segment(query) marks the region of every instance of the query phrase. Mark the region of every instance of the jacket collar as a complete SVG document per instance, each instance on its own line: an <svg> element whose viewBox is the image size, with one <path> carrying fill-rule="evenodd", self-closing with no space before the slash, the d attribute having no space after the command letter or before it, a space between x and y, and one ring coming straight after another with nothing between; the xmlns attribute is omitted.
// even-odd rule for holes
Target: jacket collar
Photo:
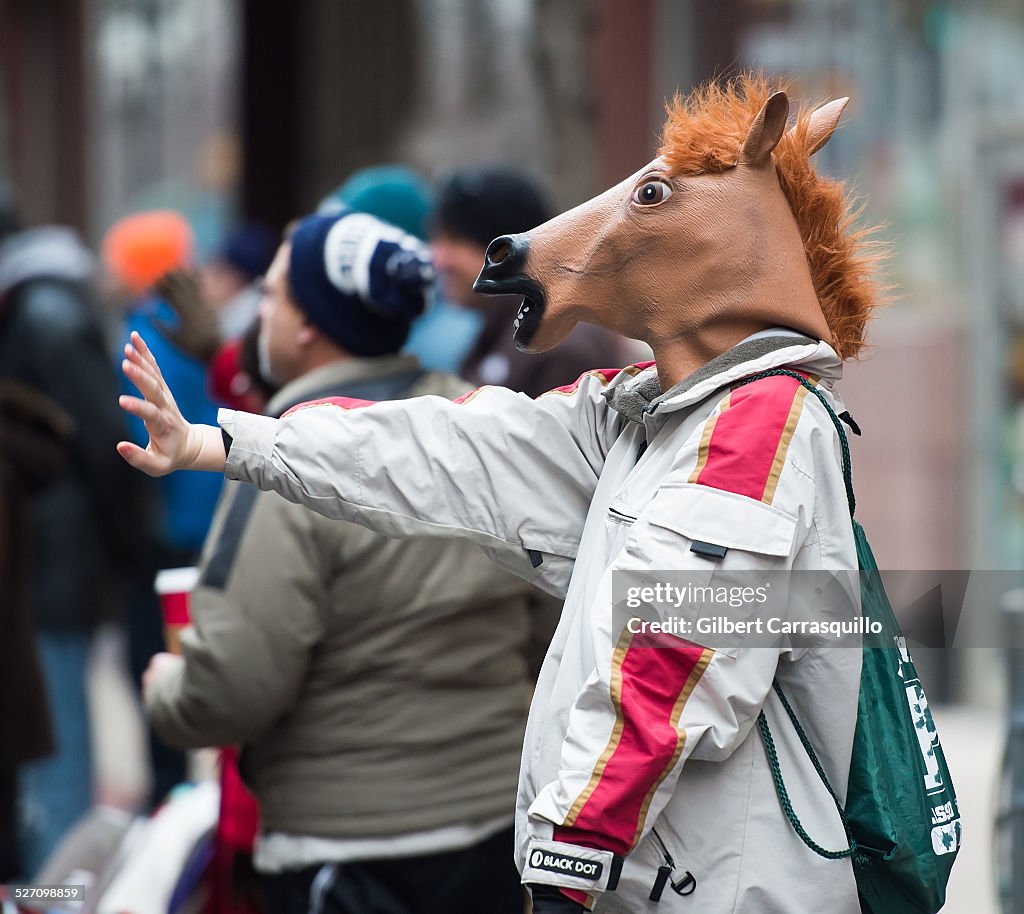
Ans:
<svg viewBox="0 0 1024 914"><path fill-rule="evenodd" d="M653 365L627 381L603 392L610 406L631 421L642 423L645 415L669 413L699 402L718 390L743 378L761 371L784 366L798 368L817 377L829 387L842 376L842 362L829 344L781 328L755 334L713 359L665 392L661 391L656 369Z"/></svg>
<svg viewBox="0 0 1024 914"><path fill-rule="evenodd" d="M390 375L416 372L421 366L415 356L406 354L369 358L348 358L322 366L286 384L270 401L266 410L268 415L279 415L296 404L314 399L325 391L353 382L386 377Z"/></svg>

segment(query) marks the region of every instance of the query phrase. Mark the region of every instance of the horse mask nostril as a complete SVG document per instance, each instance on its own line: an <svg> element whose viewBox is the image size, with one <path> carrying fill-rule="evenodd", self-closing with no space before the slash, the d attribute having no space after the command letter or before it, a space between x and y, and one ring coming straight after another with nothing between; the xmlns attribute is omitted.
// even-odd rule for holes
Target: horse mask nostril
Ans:
<svg viewBox="0 0 1024 914"><path fill-rule="evenodd" d="M508 257L512 250L512 243L510 238L505 235L494 240L489 244L485 254L488 264L500 264Z"/></svg>
<svg viewBox="0 0 1024 914"><path fill-rule="evenodd" d="M507 234L496 238L486 246L484 263L474 287L479 291L491 294L502 294L522 291L518 288L526 279L525 270L529 247L527 239L522 235Z"/></svg>

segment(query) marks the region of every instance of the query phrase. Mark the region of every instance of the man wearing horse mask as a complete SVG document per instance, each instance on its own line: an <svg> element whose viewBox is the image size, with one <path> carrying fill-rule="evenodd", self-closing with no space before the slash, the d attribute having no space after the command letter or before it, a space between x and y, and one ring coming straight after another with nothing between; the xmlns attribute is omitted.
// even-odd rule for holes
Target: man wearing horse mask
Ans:
<svg viewBox="0 0 1024 914"><path fill-rule="evenodd" d="M875 297L870 250L854 232L842 187L816 174L808 160L832 135L846 100L802 111L788 130L788 98L755 76L675 101L657 158L615 188L524 235L494 239L476 288L525 296L514 332L520 348L544 351L559 342L581 320L648 342L657 363L594 372L536 399L486 386L454 403L437 398L381 404L339 400L298 409L280 420L222 411L219 429L186 424L141 337L126 349L125 371L146 397L121 401L151 429L148 449L120 444L124 459L154 476L182 468L214 470L391 536L459 536L476 541L494 560L567 601L536 689L526 738L517 809L517 863L539 911L657 912L692 907L711 914L821 911L859 912L852 862L812 854L790 826L773 789L772 768L753 730L761 709L778 721L783 714L772 680L783 683L841 803L844 799L857 709L860 651L798 647L774 638L751 646L701 633L713 606L695 588L763 581L773 573L858 568L834 429L829 416L798 380L809 377L837 413L843 410L834 388L845 358L856 356ZM794 731L777 725L775 747L794 810L824 848L846 847L843 823ZM624 582L660 582L669 576L682 596L645 622L624 609ZM738 383L782 366L797 374ZM756 624L756 605L740 620Z"/></svg>

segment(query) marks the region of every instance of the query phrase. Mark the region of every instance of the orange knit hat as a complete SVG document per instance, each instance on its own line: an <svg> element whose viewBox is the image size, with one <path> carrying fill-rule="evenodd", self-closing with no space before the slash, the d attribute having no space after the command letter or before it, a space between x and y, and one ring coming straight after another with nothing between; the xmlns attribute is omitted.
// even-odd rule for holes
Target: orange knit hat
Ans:
<svg viewBox="0 0 1024 914"><path fill-rule="evenodd" d="M189 266L192 258L194 237L190 226L183 216L172 210L153 210L124 217L109 229L102 242L102 257L107 268L114 277L133 294L141 294L149 289L161 275L169 271Z"/></svg>

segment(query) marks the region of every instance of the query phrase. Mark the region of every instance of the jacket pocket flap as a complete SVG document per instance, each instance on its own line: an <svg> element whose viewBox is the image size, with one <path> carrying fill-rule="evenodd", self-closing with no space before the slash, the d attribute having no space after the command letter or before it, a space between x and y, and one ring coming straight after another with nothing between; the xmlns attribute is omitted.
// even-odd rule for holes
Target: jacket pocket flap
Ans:
<svg viewBox="0 0 1024 914"><path fill-rule="evenodd" d="M792 550L797 524L796 519L777 508L731 492L694 484L684 484L677 487L663 487L662 496L655 499L648 514L649 521L691 539L729 548L776 556L788 556Z"/></svg>

